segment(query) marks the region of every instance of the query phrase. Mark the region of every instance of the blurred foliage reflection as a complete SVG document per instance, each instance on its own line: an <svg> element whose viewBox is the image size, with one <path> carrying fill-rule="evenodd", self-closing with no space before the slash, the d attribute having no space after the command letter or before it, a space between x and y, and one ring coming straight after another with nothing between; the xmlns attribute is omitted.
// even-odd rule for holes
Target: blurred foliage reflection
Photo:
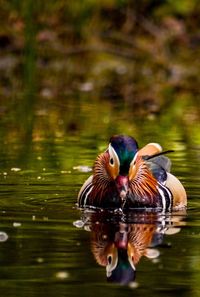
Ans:
<svg viewBox="0 0 200 297"><path fill-rule="evenodd" d="M40 141L48 140L52 143L63 140L66 136L94 137L99 148L113 133L126 133L134 135L145 142L158 137L165 145L165 139L176 138L188 145L193 146L200 142L199 117L200 113L199 106L199 31L198 27L200 6L197 0L175 1L145 1L113 0L97 2L92 0L70 2L62 1L53 1L45 2L29 0L15 1L17 0L6 1L2 0L0 40L0 67L1 71L0 104L1 123L5 126L0 130L2 143L18 143L25 144L27 153ZM18 147L18 154L25 159L24 148ZM141 130L141 123L145 127Z"/></svg>

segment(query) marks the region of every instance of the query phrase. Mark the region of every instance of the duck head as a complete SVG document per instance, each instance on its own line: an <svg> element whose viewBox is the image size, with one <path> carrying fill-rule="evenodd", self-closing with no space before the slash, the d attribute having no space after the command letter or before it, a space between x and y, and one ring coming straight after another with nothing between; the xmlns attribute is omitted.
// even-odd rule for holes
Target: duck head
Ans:
<svg viewBox="0 0 200 297"><path fill-rule="evenodd" d="M106 169L108 174L115 182L118 193L122 201L126 198L129 188L129 179L130 165L134 158L138 150L138 145L135 139L129 136L119 135L111 137L107 152L108 156L109 156L108 161L106 165Z"/></svg>

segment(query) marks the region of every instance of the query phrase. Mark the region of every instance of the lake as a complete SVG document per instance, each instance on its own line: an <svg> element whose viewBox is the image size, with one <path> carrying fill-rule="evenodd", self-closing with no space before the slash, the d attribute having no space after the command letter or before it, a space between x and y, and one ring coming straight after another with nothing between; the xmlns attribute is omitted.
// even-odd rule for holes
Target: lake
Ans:
<svg viewBox="0 0 200 297"><path fill-rule="evenodd" d="M0 288L1 296L13 297L74 296L94 296L95 293L104 296L188 296L200 296L200 209L199 205L200 175L199 123L197 109L191 98L181 98L181 101L174 100L169 108L157 115L137 116L137 112L118 101L109 101L84 89L75 94L63 96L61 100L54 100L37 98L36 108L27 108L24 115L22 103L15 98L12 102L1 102L1 122L0 133L1 137L0 174ZM188 197L188 208L186 212L167 214L160 214L148 212L121 214L87 212L83 214L76 206L77 194L83 182L89 175L96 156L105 149L111 136L120 133L133 135L141 146L149 142L159 142L165 149L174 149L170 156L173 165L171 170L184 184ZM119 264L112 264L106 268L106 257L111 253L109 261L114 261L115 252L113 243L123 244L124 240L128 240L133 262L128 261L123 249L119 254ZM26 94L27 102L33 100L30 94ZM118 268L112 273L113 265ZM23 113L18 112L22 109Z"/></svg>

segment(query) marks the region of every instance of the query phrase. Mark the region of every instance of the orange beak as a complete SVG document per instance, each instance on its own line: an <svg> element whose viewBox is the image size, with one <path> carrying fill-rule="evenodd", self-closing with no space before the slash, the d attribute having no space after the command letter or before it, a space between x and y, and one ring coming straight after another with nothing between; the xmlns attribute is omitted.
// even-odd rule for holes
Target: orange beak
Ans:
<svg viewBox="0 0 200 297"><path fill-rule="evenodd" d="M124 201L127 195L129 186L129 181L127 176L123 176L119 175L116 179L116 184L119 194L119 195L122 200L123 201Z"/></svg>
<svg viewBox="0 0 200 297"><path fill-rule="evenodd" d="M123 249L127 249L128 243L128 237L127 232L116 232L115 237L115 244L117 248Z"/></svg>

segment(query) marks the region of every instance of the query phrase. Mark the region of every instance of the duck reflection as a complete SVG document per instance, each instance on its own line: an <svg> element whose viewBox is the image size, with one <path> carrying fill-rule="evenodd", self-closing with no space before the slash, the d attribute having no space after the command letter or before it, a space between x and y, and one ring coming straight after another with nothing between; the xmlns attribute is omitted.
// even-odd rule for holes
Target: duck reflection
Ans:
<svg viewBox="0 0 200 297"><path fill-rule="evenodd" d="M87 231L91 231L91 249L95 259L99 265L106 267L106 272L107 280L111 282L117 282L121 284L128 284L136 279L136 266L142 257L146 257L150 259L155 259L159 257L159 253L158 246L162 245L164 234L174 234L180 231L179 225L180 227L183 223L181 220L182 216L167 217L153 213L139 214L134 214L134 217L129 218L125 217L121 218L112 217L107 214L98 213L87 214L83 218L84 227Z"/></svg>
<svg viewBox="0 0 200 297"><path fill-rule="evenodd" d="M153 257L157 257L159 254L157 250L151 250L149 247L151 243L153 235L156 230L155 225L149 224L127 224L123 223L115 224L105 224L101 223L97 224L92 227L91 248L95 258L99 265L106 266L106 274L109 281L114 281L119 282L125 284L135 280L136 266L142 256Z"/></svg>

